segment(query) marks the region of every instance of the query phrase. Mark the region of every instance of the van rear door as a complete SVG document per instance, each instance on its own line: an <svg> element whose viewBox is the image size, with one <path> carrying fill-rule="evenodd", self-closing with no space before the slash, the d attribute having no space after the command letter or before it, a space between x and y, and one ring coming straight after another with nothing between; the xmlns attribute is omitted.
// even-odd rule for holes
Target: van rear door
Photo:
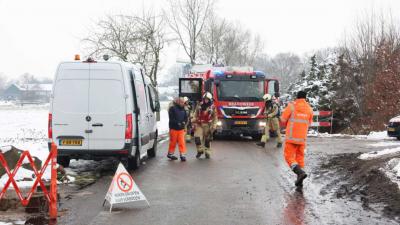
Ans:
<svg viewBox="0 0 400 225"><path fill-rule="evenodd" d="M87 131L89 124L86 119L88 115L88 102L89 80L89 65L85 64L69 63L64 63L59 66L55 82L52 103L53 131L53 138L59 149L80 149L87 150L89 146L89 140Z"/></svg>
<svg viewBox="0 0 400 225"><path fill-rule="evenodd" d="M126 110L126 98L123 75L121 65L112 63L90 63L89 105L89 112L91 119L89 126L92 131L89 135L89 149L98 150L112 150L123 149L125 142Z"/></svg>

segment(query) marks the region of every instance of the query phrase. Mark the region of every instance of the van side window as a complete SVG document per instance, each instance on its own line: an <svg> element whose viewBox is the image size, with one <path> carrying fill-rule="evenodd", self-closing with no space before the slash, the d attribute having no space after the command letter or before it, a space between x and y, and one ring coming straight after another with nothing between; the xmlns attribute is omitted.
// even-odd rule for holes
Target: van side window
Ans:
<svg viewBox="0 0 400 225"><path fill-rule="evenodd" d="M157 111L156 110L156 97L155 92L153 88L154 87L148 86L149 94L150 102L150 106L153 112Z"/></svg>

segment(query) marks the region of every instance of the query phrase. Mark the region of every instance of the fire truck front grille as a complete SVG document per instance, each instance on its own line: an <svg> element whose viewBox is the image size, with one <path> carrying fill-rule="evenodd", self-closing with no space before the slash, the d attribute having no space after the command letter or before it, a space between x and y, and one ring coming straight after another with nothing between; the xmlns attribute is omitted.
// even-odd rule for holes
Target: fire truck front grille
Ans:
<svg viewBox="0 0 400 225"><path fill-rule="evenodd" d="M258 107L248 108L225 108L225 106L222 110L224 111L225 115L230 116L256 116L259 110L259 108Z"/></svg>

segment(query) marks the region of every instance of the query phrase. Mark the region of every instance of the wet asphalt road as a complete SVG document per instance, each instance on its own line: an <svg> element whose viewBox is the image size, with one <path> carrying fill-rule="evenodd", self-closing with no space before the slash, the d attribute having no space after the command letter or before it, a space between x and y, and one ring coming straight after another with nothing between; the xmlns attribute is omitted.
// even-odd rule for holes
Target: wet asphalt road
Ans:
<svg viewBox="0 0 400 225"><path fill-rule="evenodd" d="M324 185L331 178L318 175L318 164L328 155L347 152L363 152L370 151L364 140L310 138L306 157L307 171L312 175L305 182L305 186L302 192L296 191L293 184L295 176L288 168L283 159L282 150L275 148L275 143L271 143L264 149L259 148L250 140L217 140L212 143L214 151L211 160L196 159L194 144L188 144L188 162L170 161L165 157L168 141L160 144L157 158L147 160L138 171L132 172L132 176L152 206L148 207L142 202L118 206L114 206L114 211L110 214L107 207L102 207L103 200L112 179L112 174L103 176L92 185L69 196L68 199L62 198L61 203L64 212L58 223L76 225L85 224L112 224L119 225L130 224L163 225L171 224L176 225L204 225L208 224L223 225L244 224L242 225L272 224L398 224L381 216L379 212L372 210L364 210L360 203L344 199L338 199L334 197L331 190ZM67 187L61 189L65 192L70 191Z"/></svg>

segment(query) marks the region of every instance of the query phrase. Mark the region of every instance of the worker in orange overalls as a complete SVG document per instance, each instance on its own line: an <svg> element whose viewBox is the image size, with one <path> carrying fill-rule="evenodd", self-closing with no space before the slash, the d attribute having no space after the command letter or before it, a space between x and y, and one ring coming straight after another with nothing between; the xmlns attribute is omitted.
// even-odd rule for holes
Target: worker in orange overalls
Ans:
<svg viewBox="0 0 400 225"><path fill-rule="evenodd" d="M313 117L313 111L310 105L306 101L307 92L302 91L297 92L297 99L293 102L289 103L287 107L285 108L281 117L281 121L286 125L286 133L284 155L286 161L289 166L297 176L297 179L295 183L296 187L302 187L303 181L307 176L303 169L304 167L304 153L309 125L312 123Z"/></svg>
<svg viewBox="0 0 400 225"><path fill-rule="evenodd" d="M186 161L186 155L185 157L186 152L185 135L185 129L188 117L186 112L184 108L184 98L177 98L172 104L169 108L168 112L169 114L170 141L168 153L167 157L172 160L177 160L178 158L174 155L176 144L178 144L179 149L180 153L180 157L181 161Z"/></svg>

